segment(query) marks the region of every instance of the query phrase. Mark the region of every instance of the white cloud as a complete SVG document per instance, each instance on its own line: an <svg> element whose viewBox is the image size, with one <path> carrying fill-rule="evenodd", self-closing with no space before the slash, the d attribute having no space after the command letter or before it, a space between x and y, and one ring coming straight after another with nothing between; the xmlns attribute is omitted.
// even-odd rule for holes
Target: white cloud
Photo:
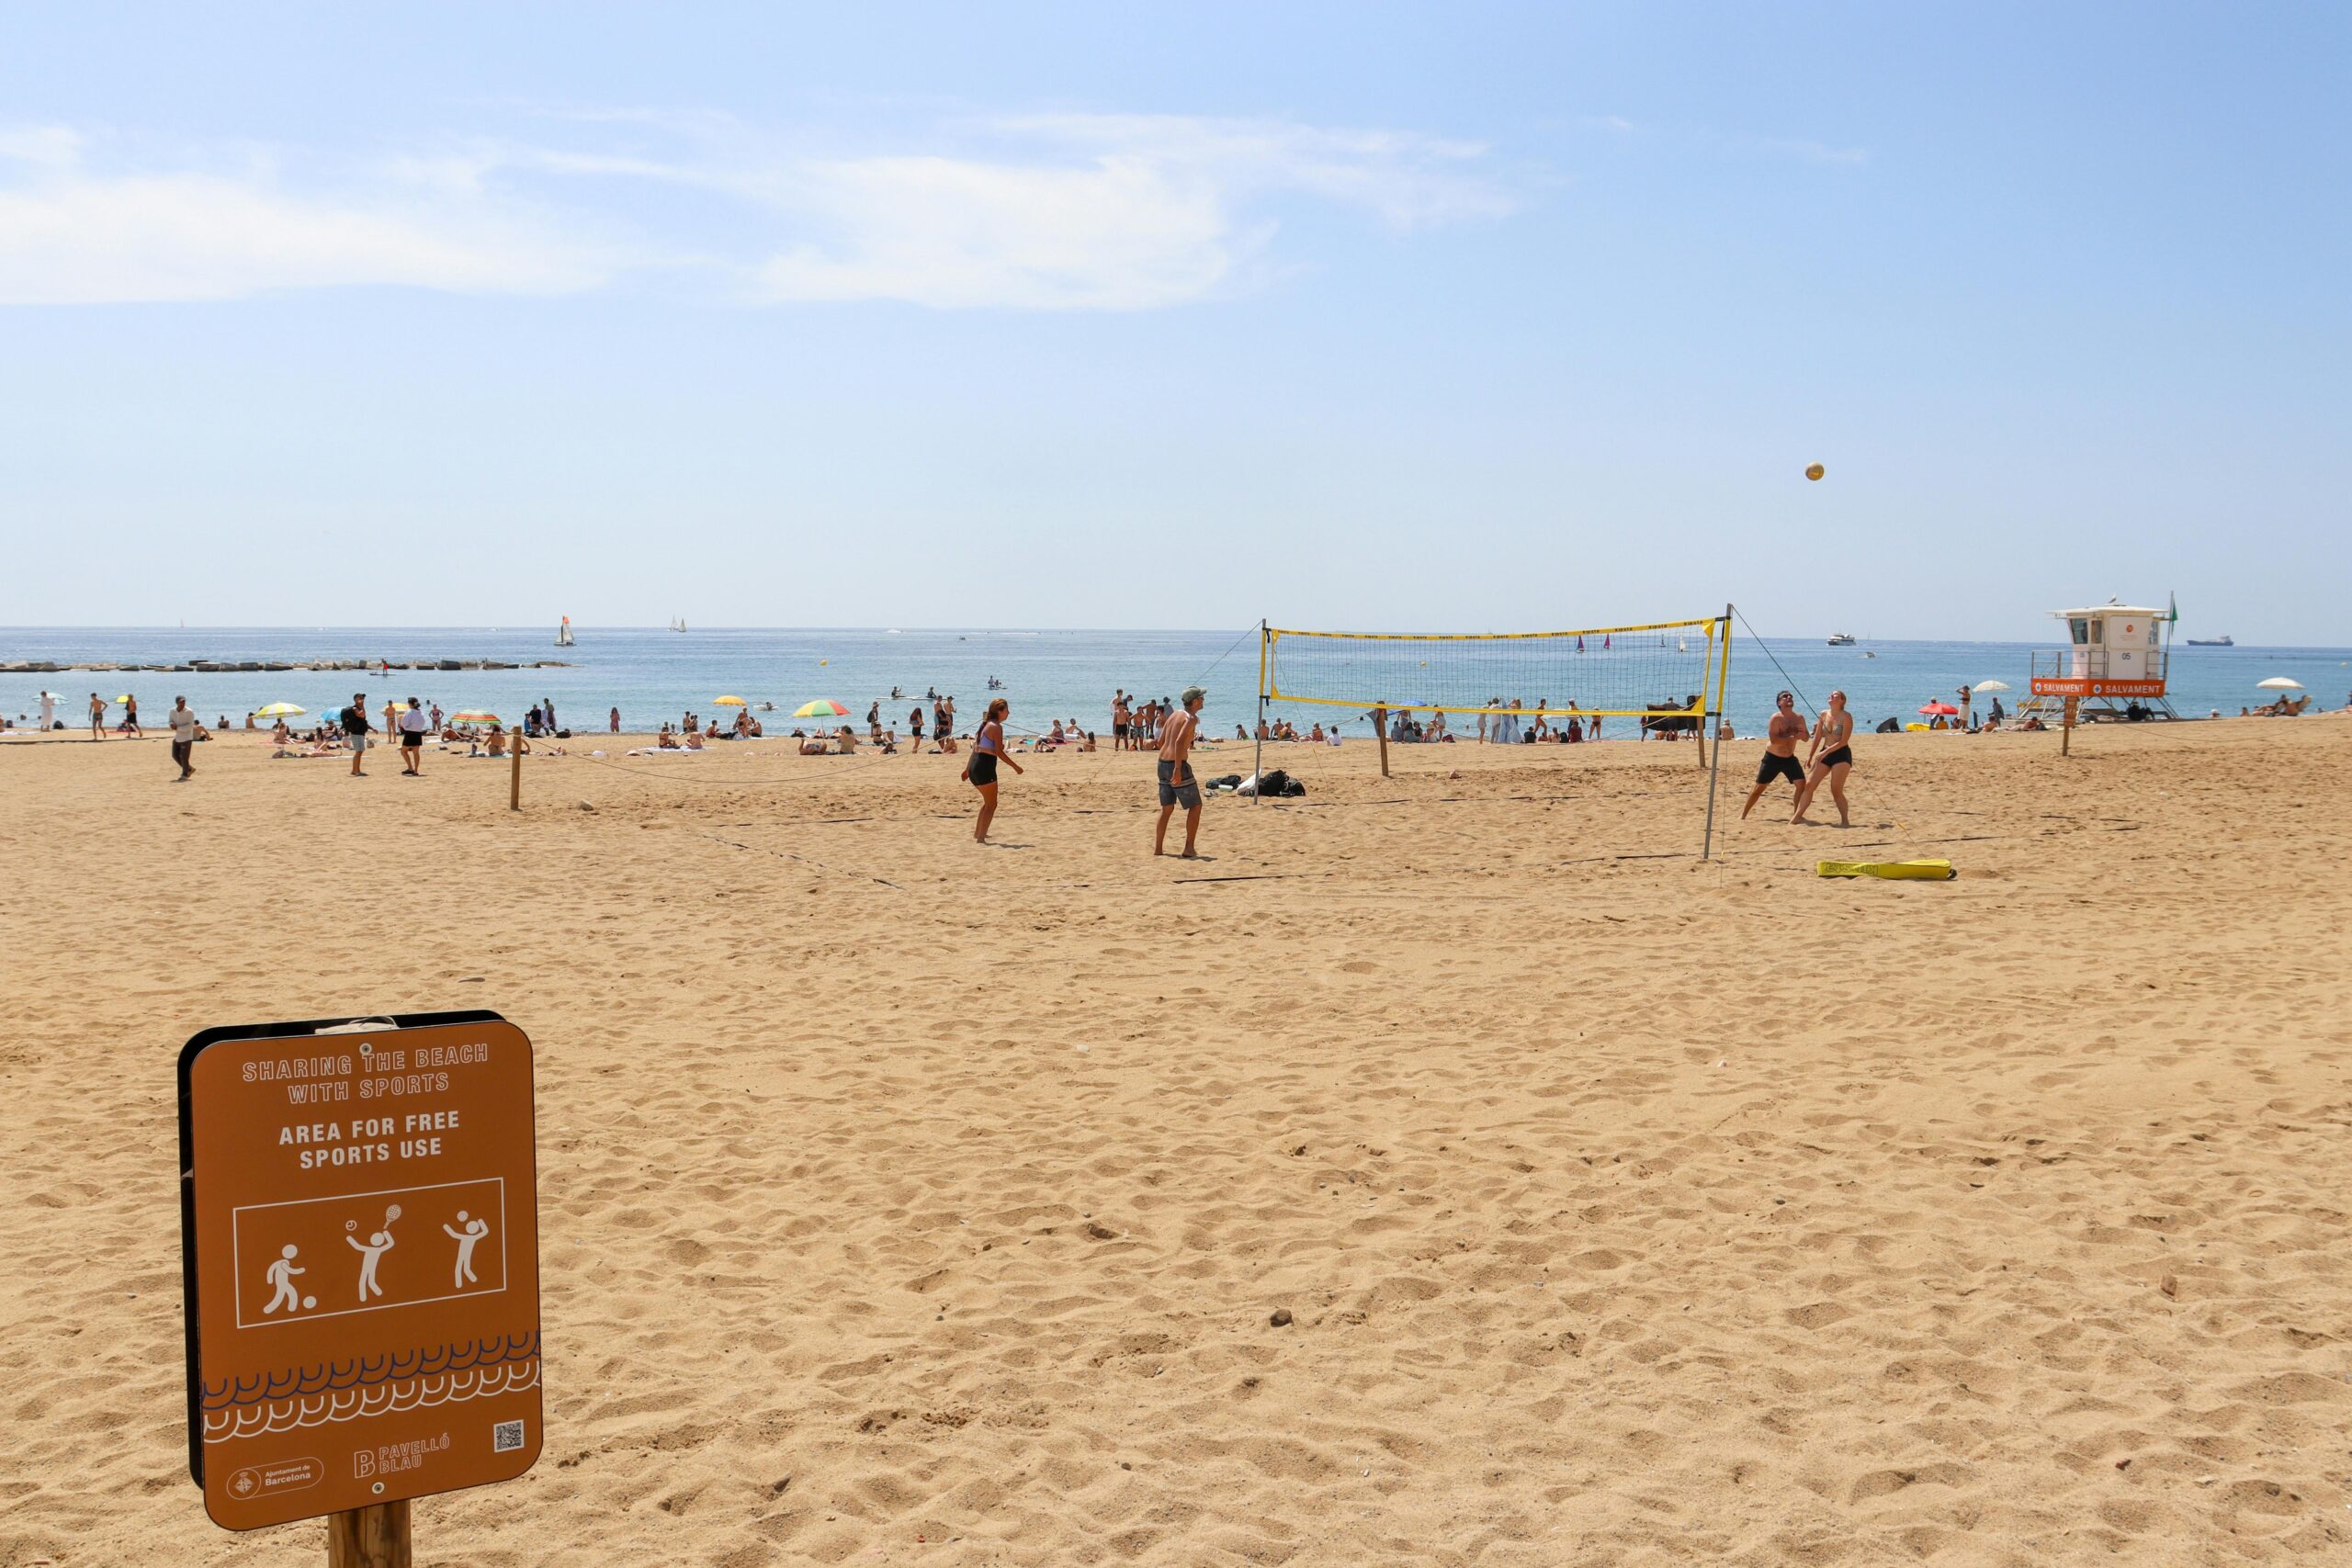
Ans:
<svg viewBox="0 0 2352 1568"><path fill-rule="evenodd" d="M831 237L786 246L759 268L761 289L772 299L794 300L895 299L944 308L988 306L1030 309L1141 310L1200 299L1231 277L1241 243L1213 184L1134 158L1109 158L1078 168L1026 167L933 157L888 157L816 164L802 171L804 202Z"/></svg>
<svg viewBox="0 0 2352 1568"><path fill-rule="evenodd" d="M876 157L807 164L783 184L775 199L818 231L781 250L759 270L763 289L775 299L891 299L938 307L1141 310L1207 299L1241 285L1273 231L1259 209L1285 192L1366 209L1398 230L1508 214L1516 205L1500 187L1467 173L1484 148L1408 134L1170 116L1058 114L1001 118L975 127L982 139L1042 149L1045 156Z"/></svg>
<svg viewBox="0 0 2352 1568"><path fill-rule="evenodd" d="M1739 144L1747 150L1768 156L1792 158L1803 162L1826 165L1859 165L1869 162L1868 149L1834 146L1815 141L1778 138L1746 138Z"/></svg>
<svg viewBox="0 0 2352 1568"><path fill-rule="evenodd" d="M270 162L140 170L98 167L86 141L66 127L0 131L0 304L221 299L291 288L378 284L479 293L558 293L598 288L633 267L690 256L752 299L777 303L891 299L941 308L1144 310L1217 297L1260 278L1279 208L1302 198L1363 210L1397 231L1509 214L1516 200L1484 173L1485 147L1410 133L1175 116L1028 114L927 129L887 151L816 155L768 141L725 117L616 112L566 114L595 145L529 146L493 141L445 142L299 186ZM654 182L700 192L702 206L616 198L615 182ZM664 229L625 249L586 237L653 223Z"/></svg>
<svg viewBox="0 0 2352 1568"><path fill-rule="evenodd" d="M303 197L281 190L269 171L108 173L88 167L84 139L64 128L40 128L0 134L0 159L17 165L24 177L0 183L0 305L221 300L277 290L335 286L390 285L474 293L557 293L593 288L608 274L588 250L537 231L519 215L460 202L404 204L390 196Z"/></svg>

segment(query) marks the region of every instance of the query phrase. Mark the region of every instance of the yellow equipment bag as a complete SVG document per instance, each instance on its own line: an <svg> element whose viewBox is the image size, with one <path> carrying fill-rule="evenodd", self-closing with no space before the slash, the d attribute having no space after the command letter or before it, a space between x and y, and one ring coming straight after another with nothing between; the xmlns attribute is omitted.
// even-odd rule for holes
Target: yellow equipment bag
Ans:
<svg viewBox="0 0 2352 1568"><path fill-rule="evenodd" d="M1870 876L1887 879L1949 880L1958 874L1948 859L1927 859L1888 863L1822 861L1817 863L1817 875L1824 877Z"/></svg>

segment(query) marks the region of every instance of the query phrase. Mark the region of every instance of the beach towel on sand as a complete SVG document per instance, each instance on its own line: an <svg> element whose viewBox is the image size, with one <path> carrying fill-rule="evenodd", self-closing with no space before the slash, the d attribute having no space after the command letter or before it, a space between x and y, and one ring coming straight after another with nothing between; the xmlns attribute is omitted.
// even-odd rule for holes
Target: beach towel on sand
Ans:
<svg viewBox="0 0 2352 1568"><path fill-rule="evenodd" d="M1888 879L1950 880L1958 874L1947 859L1926 859L1888 863L1848 862L1825 860L1817 863L1817 875L1823 877L1871 876Z"/></svg>

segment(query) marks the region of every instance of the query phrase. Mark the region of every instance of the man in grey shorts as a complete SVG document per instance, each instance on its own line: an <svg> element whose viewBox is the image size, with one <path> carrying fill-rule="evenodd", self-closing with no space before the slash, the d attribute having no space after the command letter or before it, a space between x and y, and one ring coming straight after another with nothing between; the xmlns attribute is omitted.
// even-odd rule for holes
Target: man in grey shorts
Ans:
<svg viewBox="0 0 2352 1568"><path fill-rule="evenodd" d="M1180 803L1187 809L1183 858L1197 858L1196 841L1202 809L1202 797L1196 774L1190 765L1189 755L1197 729L1197 715L1205 696L1204 690L1194 685L1182 692L1180 710L1165 720L1159 739L1157 767L1159 810L1155 837L1155 857L1165 853L1164 840L1173 810Z"/></svg>

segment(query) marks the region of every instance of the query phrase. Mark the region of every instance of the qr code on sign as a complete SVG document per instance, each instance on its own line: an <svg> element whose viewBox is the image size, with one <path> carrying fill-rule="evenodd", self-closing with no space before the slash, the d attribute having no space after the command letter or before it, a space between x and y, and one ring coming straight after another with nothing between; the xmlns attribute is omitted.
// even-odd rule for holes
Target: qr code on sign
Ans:
<svg viewBox="0 0 2352 1568"><path fill-rule="evenodd" d="M504 1452L521 1450L525 1445L525 1422L518 1419L495 1423L493 1427L493 1452Z"/></svg>

